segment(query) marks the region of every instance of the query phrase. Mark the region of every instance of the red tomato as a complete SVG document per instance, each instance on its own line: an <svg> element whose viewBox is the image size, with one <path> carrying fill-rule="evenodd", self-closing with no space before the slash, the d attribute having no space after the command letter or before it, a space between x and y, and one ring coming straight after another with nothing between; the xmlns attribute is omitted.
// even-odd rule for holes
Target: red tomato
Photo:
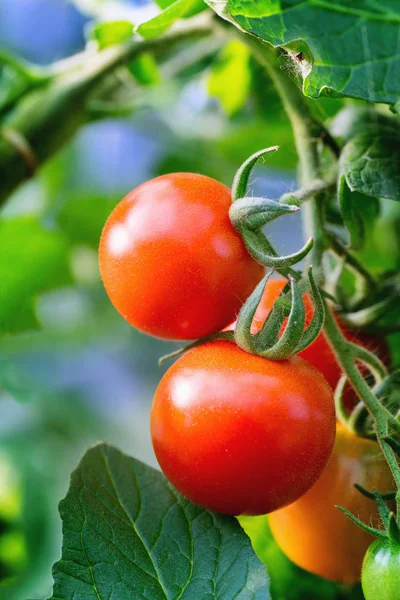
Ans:
<svg viewBox="0 0 400 600"><path fill-rule="evenodd" d="M292 561L301 567L327 579L342 583L351 584L360 580L364 555L374 538L350 521L335 505L341 505L368 524L378 527L380 520L376 503L362 495L353 485L357 483L370 490L375 487L382 493L392 491L395 487L390 470L384 459L379 445L374 441L356 437L338 423L334 451L323 474L309 491L294 503L270 515L269 520L272 532L279 546Z"/></svg>
<svg viewBox="0 0 400 600"><path fill-rule="evenodd" d="M177 490L195 503L215 511L235 515L244 514L251 515L264 514L291 503L305 493L317 480L329 459L335 436L335 414L332 393L323 376L308 362L296 357L281 361L272 361L244 352L233 343L226 341L214 341L190 350L169 369L160 382L154 398L151 414L151 432L154 450L162 470Z"/></svg>
<svg viewBox="0 0 400 600"><path fill-rule="evenodd" d="M263 275L264 269L248 253L240 237L231 224L228 213L231 202L230 190L217 181L202 175L186 173L163 175L139 186L117 205L107 221L101 237L99 252L101 274L107 292L114 306L131 325L151 335L167 339L195 339L220 330L234 319L241 306Z"/></svg>
<svg viewBox="0 0 400 600"><path fill-rule="evenodd" d="M317 368L324 376L332 388L335 388L342 374L342 371L326 338L322 331L315 341L298 355L307 360ZM256 333L260 330L274 303L287 283L285 279L273 279L268 281L261 301L257 309L252 326L252 332ZM363 346L379 355L387 362L388 350L385 341L381 338L354 332L343 325L338 319L341 328L347 339L355 343ZM310 323L313 313L313 307L312 302L309 296L305 294L304 300L306 311L306 325ZM350 389L346 392L345 399L347 404L354 405L354 392Z"/></svg>

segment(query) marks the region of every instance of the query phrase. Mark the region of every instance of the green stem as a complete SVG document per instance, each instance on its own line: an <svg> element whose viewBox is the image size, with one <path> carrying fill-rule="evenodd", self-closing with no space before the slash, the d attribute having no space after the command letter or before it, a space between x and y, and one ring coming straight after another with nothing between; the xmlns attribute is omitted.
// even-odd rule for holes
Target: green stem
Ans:
<svg viewBox="0 0 400 600"><path fill-rule="evenodd" d="M293 192L289 192L282 195L279 201L280 203L298 206L302 205L302 203L314 197L318 193L324 191L333 190L336 185L336 182L334 183L330 181L325 181L321 179L318 179L304 188L301 188Z"/></svg>
<svg viewBox="0 0 400 600"><path fill-rule="evenodd" d="M324 330L334 352L337 361L351 383L359 398L361 398L375 418L379 420L382 416L396 431L400 432L400 424L395 418L381 403L373 393L357 367L355 363L355 353L352 347L358 348L350 343L343 335L338 325L329 308L327 306L325 317Z"/></svg>
<svg viewBox="0 0 400 600"><path fill-rule="evenodd" d="M315 119L310 110L308 103L300 90L281 69L275 53L271 48L254 37L246 36L244 41L251 49L256 59L268 72L281 99L284 108L291 122L294 133L296 146L300 164L300 187L307 188L313 185L316 181L321 180L321 172L318 148L318 142L332 138L320 122ZM306 238L313 237L314 245L308 256L308 266L313 265L315 277L319 285L323 285L324 281L322 266L322 256L327 244L324 230L321 201L322 194L317 193L302 207L302 213L304 220Z"/></svg>
<svg viewBox="0 0 400 600"><path fill-rule="evenodd" d="M34 82L45 80L49 79L49 75L46 69L31 64L24 61L20 58L13 57L13 55L3 51L0 51L0 64L8 66L27 80Z"/></svg>
<svg viewBox="0 0 400 600"><path fill-rule="evenodd" d="M32 164L39 166L56 153L76 132L88 119L86 108L87 104L98 85L102 83L106 77L116 69L146 51L159 52L179 42L208 34L213 30L210 21L196 17L183 28L172 29L164 35L152 40L142 41L132 40L106 49L87 60L82 59L81 65L53 79L43 88L30 92L17 106L3 124L6 136L0 128L0 204L4 203L7 198L20 184L33 175ZM14 144L13 139L22 141Z"/></svg>

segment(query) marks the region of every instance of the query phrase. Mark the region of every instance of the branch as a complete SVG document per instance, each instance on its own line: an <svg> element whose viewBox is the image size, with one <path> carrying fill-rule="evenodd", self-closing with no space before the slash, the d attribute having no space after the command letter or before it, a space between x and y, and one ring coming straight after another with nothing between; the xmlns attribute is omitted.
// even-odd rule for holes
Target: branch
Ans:
<svg viewBox="0 0 400 600"><path fill-rule="evenodd" d="M34 175L33 165L37 168L56 153L61 147L71 139L76 132L88 119L86 111L86 103L98 85L117 68L147 51L158 52L184 40L205 36L212 31L211 19L205 19L202 15L185 22L184 27L179 24L167 33L155 39L141 41L133 40L108 48L85 60L84 54L80 66L56 77L47 86L31 92L18 104L13 112L3 123L3 127L0 131L0 205L4 203L8 196L22 183Z"/></svg>

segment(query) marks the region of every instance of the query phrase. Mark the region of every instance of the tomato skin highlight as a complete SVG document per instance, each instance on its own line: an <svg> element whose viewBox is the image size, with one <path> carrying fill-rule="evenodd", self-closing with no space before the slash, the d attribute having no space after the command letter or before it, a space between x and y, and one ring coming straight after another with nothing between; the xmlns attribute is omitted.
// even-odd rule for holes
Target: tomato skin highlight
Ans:
<svg viewBox="0 0 400 600"><path fill-rule="evenodd" d="M264 269L248 253L241 238L230 223L228 211L231 204L230 190L218 181L202 175L187 173L176 173L155 178L137 187L119 203L106 222L100 241L99 256L101 275L107 292L114 306L131 325L147 334L166 339L177 340L195 339L220 330L233 320L244 302L263 275Z"/></svg>
<svg viewBox="0 0 400 600"><path fill-rule="evenodd" d="M379 445L374 441L356 437L338 423L334 450L325 470L313 487L302 497L292 504L270 515L269 520L272 532L276 541L285 554L297 565L317 575L339 583L351 584L359 581L364 554L374 538L351 522L335 505L341 505L365 522L379 528L380 520L375 502L367 498L354 488L355 482L370 490L376 488L382 493L394 490L394 483L389 468L384 459Z"/></svg>
<svg viewBox="0 0 400 600"><path fill-rule="evenodd" d="M214 341L188 351L164 375L154 397L151 413L151 433L154 450L161 468L173 485L185 496L195 503L217 512L235 515L245 514L252 515L264 514L288 504L306 492L321 474L330 456L335 436L335 416L332 392L322 375L308 363L297 357L281 361L271 361L244 352L233 343L226 341Z"/></svg>
<svg viewBox="0 0 400 600"><path fill-rule="evenodd" d="M334 390L342 374L342 371L330 346L323 330L313 343L301 352L298 355L313 364L323 375L333 390ZM285 279L279 278L268 280L261 302L256 311L252 326L252 332L257 333L261 329L264 322L271 310L275 301L283 290L287 282ZM389 362L389 353L387 345L384 339L378 336L368 335L348 329L336 316L339 325L346 338L354 343L365 347L376 354L385 362ZM306 293L303 297L306 311L306 325L310 324L313 314L313 308L312 301ZM345 393L344 399L346 407L350 409L355 405L355 394L349 386Z"/></svg>
<svg viewBox="0 0 400 600"><path fill-rule="evenodd" d="M389 539L377 539L368 549L363 562L362 573L362 588L366 600L397 600L400 596L400 545L390 541Z"/></svg>

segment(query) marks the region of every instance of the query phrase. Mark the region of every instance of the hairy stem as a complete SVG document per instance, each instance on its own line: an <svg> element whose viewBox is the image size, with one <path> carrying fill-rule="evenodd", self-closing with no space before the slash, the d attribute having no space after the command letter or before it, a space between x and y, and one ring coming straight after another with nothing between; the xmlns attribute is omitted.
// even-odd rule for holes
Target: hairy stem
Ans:
<svg viewBox="0 0 400 600"><path fill-rule="evenodd" d="M298 88L281 69L275 52L268 46L255 38L248 36L245 41L252 51L258 62L264 66L272 80L281 99L284 108L291 122L295 137L295 141L300 163L300 183L303 189L313 185L316 181L321 180L321 173L318 149L318 143L322 140L331 139L330 135L319 121L312 115L308 102ZM313 265L315 277L319 285L323 285L324 281L322 266L322 256L326 245L326 241L323 224L321 200L322 194L315 193L302 208L306 238L313 237L314 245L308 256L308 265Z"/></svg>

